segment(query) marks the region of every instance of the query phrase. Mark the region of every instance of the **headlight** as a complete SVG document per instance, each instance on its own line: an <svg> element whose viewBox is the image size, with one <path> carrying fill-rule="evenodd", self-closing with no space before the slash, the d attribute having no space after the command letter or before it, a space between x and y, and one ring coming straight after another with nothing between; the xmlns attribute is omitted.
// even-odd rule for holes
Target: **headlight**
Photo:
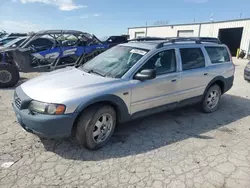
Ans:
<svg viewBox="0 0 250 188"><path fill-rule="evenodd" d="M55 104L45 103L37 101L31 101L29 105L29 109L34 112L45 114L59 115L64 113L66 108L66 106L61 104Z"/></svg>
<svg viewBox="0 0 250 188"><path fill-rule="evenodd" d="M246 67L250 69L250 64L249 62L246 66Z"/></svg>

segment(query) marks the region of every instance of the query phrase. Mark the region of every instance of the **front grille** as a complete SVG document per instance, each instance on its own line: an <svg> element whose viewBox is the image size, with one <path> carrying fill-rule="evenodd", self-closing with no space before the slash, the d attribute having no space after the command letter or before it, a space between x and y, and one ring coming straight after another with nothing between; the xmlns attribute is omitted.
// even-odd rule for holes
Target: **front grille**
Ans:
<svg viewBox="0 0 250 188"><path fill-rule="evenodd" d="M15 101L14 101L17 108L20 109L21 107L22 102L20 98L16 95L15 96Z"/></svg>

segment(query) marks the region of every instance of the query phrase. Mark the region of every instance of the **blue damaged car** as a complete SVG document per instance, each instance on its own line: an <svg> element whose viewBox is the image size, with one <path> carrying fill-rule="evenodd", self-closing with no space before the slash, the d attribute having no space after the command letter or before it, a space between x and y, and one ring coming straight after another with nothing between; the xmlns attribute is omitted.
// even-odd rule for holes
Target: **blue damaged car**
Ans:
<svg viewBox="0 0 250 188"><path fill-rule="evenodd" d="M41 31L33 34L29 37L21 44L16 48L7 49L0 51L0 88L9 87L15 86L19 80L19 72L45 72L72 65L75 66L79 66L77 63L81 61L76 61L80 56L84 56L85 60L80 62L85 62L91 59L102 52L109 48L109 44L104 44L96 37L88 33L79 31L71 30L48 30L44 31Z"/></svg>

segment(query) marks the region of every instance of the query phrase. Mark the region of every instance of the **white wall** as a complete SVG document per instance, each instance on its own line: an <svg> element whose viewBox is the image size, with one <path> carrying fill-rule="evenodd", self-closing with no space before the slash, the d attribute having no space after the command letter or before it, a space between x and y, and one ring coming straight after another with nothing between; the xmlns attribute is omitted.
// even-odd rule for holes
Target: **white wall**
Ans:
<svg viewBox="0 0 250 188"><path fill-rule="evenodd" d="M240 48L248 51L250 39L250 20L242 20L244 21L240 21L226 22L220 23L202 24L201 27L201 36L208 37L218 37L219 31L219 29L232 28L243 27L243 30L241 43Z"/></svg>
<svg viewBox="0 0 250 188"><path fill-rule="evenodd" d="M250 20L240 20L236 21L223 22L215 23L209 23L189 25L164 26L148 27L146 32L146 28L129 28L128 34L130 35L130 39L135 38L135 32L145 32L145 35L147 32L147 36L164 37L177 37L179 29L180 30L192 30L194 31L193 36L199 36L199 27L200 29L200 36L203 37L218 37L219 29L227 28L244 27L243 31L241 43L240 48L246 50L248 50L250 41Z"/></svg>
<svg viewBox="0 0 250 188"><path fill-rule="evenodd" d="M147 36L168 37L177 37L179 29L180 30L193 30L194 32L194 36L198 36L199 29L199 25L188 25L184 26L185 25L181 26L174 26L158 27L149 27L147 30Z"/></svg>

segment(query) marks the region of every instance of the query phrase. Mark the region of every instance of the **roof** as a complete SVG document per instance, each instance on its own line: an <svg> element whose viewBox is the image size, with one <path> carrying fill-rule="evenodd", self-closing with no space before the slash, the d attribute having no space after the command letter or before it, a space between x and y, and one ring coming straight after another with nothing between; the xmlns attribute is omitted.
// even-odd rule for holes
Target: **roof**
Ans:
<svg viewBox="0 0 250 188"><path fill-rule="evenodd" d="M155 40L139 41L141 40L136 41L136 40L123 44L120 45L124 46L128 46L132 47L145 49L150 50L156 48L160 48L164 46L166 44L170 45L181 44L214 44L221 45L219 39L211 37L174 37L172 38L166 38L166 40Z"/></svg>
<svg viewBox="0 0 250 188"><path fill-rule="evenodd" d="M120 44L120 46L126 46L131 47L144 49L148 50L152 50L153 48L157 48L155 47L161 42L159 41L142 41L138 42L131 42Z"/></svg>
<svg viewBox="0 0 250 188"><path fill-rule="evenodd" d="M162 27L177 26L193 25L207 24L216 23L234 22L237 21L250 21L250 18L246 18L244 19L238 19L226 20L218 21L210 22L212 21L206 22L190 23L174 24L158 25L160 26L154 25L149 26L145 26L129 27L128 29L144 28L158 27Z"/></svg>

